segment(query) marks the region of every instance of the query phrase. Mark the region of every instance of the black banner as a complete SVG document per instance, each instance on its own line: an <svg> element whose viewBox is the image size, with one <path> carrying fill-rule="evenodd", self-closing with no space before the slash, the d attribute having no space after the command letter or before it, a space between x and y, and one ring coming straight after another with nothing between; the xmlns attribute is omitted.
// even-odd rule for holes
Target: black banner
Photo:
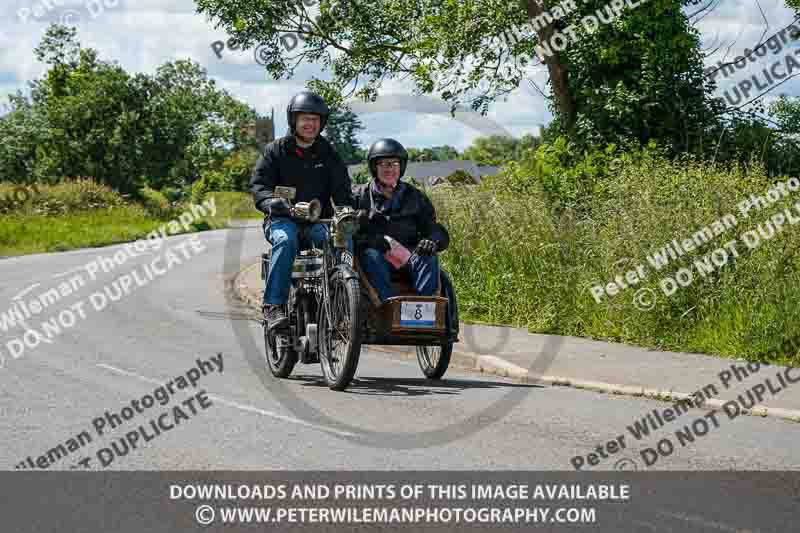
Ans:
<svg viewBox="0 0 800 533"><path fill-rule="evenodd" d="M739 531L782 532L795 531L800 499L800 473L792 472L415 472L352 471L346 472L51 472L19 471L0 473L2 531L14 532L139 533L214 531L462 531L577 531Z"/></svg>

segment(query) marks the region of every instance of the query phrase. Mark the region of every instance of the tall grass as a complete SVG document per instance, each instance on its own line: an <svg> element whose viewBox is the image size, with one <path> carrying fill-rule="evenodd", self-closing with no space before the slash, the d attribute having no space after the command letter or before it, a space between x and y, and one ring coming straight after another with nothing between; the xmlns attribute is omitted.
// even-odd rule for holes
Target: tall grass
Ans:
<svg viewBox="0 0 800 533"><path fill-rule="evenodd" d="M462 316L472 320L525 327L534 332L582 336L679 351L687 351L797 364L800 344L800 225L786 225L776 236L750 251L739 236L800 199L800 191L744 219L736 205L751 194L764 195L773 182L760 167L720 169L689 160L671 161L654 156L619 163L595 194L585 198L580 208L554 211L541 187L533 186L528 194L504 191L502 187L467 189L457 187L430 191L440 219L450 229L451 247L441 256L456 285ZM672 261L659 272L648 263L647 256L675 239L679 242L726 214L734 214L738 225L678 261ZM646 280L598 303L589 291L594 285L604 285L640 265L645 265ZM734 238L739 256L704 278L691 264ZM693 283L666 297L658 281L682 267L692 268ZM656 297L652 310L635 304L634 297L639 289L651 289Z"/></svg>

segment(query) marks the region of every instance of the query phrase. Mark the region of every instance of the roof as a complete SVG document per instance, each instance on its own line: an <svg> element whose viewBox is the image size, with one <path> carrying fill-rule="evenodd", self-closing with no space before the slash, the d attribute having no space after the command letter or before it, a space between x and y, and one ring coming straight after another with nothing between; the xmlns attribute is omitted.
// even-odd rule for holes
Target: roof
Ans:
<svg viewBox="0 0 800 533"><path fill-rule="evenodd" d="M446 161L409 162L406 169L405 177L410 179L413 178L423 183L427 186L435 185L443 179L458 170L462 170L474 177L478 184L482 176L493 175L497 173L500 167L494 166L480 166L471 160L448 160ZM351 176L360 171L368 172L366 164L348 165L348 170Z"/></svg>
<svg viewBox="0 0 800 533"><path fill-rule="evenodd" d="M480 176L495 175L498 173L501 167L499 166L493 166L489 165L489 166L483 165L485 166L478 165L478 169L480 174Z"/></svg>

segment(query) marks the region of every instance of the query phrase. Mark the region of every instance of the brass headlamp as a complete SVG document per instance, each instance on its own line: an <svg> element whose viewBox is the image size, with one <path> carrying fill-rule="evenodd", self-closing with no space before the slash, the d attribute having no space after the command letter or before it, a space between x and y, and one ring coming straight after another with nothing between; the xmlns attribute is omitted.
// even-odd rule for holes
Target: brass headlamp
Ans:
<svg viewBox="0 0 800 533"><path fill-rule="evenodd" d="M357 229L357 222L356 211L348 205L337 209L333 219L333 225L335 237L334 240L334 246L338 248L347 248L347 242L355 233Z"/></svg>
<svg viewBox="0 0 800 533"><path fill-rule="evenodd" d="M322 212L322 207L320 202L318 199L314 199L309 202L298 202L293 206L294 216L300 218L307 220L310 222L315 223L320 219Z"/></svg>

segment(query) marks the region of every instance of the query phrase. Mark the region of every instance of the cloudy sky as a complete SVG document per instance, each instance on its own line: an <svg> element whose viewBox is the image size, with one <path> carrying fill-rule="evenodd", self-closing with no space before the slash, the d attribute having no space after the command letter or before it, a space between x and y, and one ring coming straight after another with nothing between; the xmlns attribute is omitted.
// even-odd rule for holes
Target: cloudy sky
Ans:
<svg viewBox="0 0 800 533"><path fill-rule="evenodd" d="M313 64L298 70L300 75L290 81L275 81L267 77L254 59L252 51L221 50L217 57L212 42L227 40L227 36L195 11L194 0L0 0L0 91L3 95L27 89L27 81L41 77L45 70L32 53L50 22L64 21L76 25L81 46L98 49L102 58L116 60L129 72L154 73L157 66L171 60L190 58L205 67L217 83L264 114L275 108L277 134L285 132L285 107L288 101L319 69ZM410 87L393 83L385 86L386 97L380 106L361 109L359 114L366 128L359 139L366 144L379 137L395 137L407 146L423 147L448 144L462 150L481 134L503 132L518 136L536 132L540 125L552 120L546 101L526 82L504 101L495 102L486 117L465 116L456 121L440 110L447 107L433 100L414 101ZM766 28L769 35L793 22L794 12L786 8L783 0L758 0L766 16L766 24L754 0L719 0L718 8L697 23L709 52L723 43L722 49L705 59L708 67L727 54L729 60L752 48ZM756 75L763 79L762 71L787 54L785 49L779 52L772 51L720 82L720 97L737 82ZM799 95L800 81L792 79L778 87L772 94ZM529 78L546 91L547 74L543 69L532 70ZM685 12L692 14L698 7L688 7ZM789 42L788 47L797 47L799 42Z"/></svg>

